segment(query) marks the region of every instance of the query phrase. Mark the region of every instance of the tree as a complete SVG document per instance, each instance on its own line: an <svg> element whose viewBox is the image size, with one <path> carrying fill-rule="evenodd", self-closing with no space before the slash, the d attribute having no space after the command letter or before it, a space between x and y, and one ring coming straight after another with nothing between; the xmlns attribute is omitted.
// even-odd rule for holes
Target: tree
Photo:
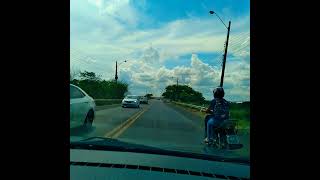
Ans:
<svg viewBox="0 0 320 180"><path fill-rule="evenodd" d="M121 82L117 82L113 80L102 80L100 75L97 75L93 72L83 71L85 72L80 72L79 79L80 80L76 79L71 80L71 84L77 85L78 86L86 92L92 97L95 99L119 99L123 98L125 93L128 92L128 84Z"/></svg>
<svg viewBox="0 0 320 180"><path fill-rule="evenodd" d="M146 97L149 99L154 95L152 94L146 94Z"/></svg>
<svg viewBox="0 0 320 180"><path fill-rule="evenodd" d="M199 92L194 90L190 87L185 85L170 85L166 87L165 92L161 95L168 99L173 100L184 102L188 103L201 104L205 102L205 98L203 97L202 93Z"/></svg>
<svg viewBox="0 0 320 180"><path fill-rule="evenodd" d="M97 75L93 72L83 71L85 72L80 72L80 78L86 80L98 81L101 80L101 75L95 76Z"/></svg>

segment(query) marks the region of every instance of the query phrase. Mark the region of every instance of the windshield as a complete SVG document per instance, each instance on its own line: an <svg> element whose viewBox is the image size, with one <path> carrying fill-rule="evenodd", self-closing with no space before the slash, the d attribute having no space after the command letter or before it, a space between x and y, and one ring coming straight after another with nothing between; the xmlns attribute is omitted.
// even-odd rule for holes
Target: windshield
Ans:
<svg viewBox="0 0 320 180"><path fill-rule="evenodd" d="M180 0L161 1L151 0L102 1L82 0L71 0L70 19L70 83L84 91L87 95L72 95L70 99L70 137L84 139L92 137L108 138L116 141L118 146L127 146L152 147L158 149L201 154L214 157L250 159L250 7L250 0L236 1L191 0L187 2ZM223 91L214 90L218 87L223 87ZM135 101L129 99L140 99Z"/></svg>
<svg viewBox="0 0 320 180"><path fill-rule="evenodd" d="M126 99L139 99L139 96L126 96Z"/></svg>

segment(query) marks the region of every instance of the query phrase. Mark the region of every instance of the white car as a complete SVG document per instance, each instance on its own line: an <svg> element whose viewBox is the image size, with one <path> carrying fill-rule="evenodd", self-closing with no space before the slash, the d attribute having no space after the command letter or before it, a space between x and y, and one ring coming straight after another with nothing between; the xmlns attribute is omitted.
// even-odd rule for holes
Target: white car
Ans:
<svg viewBox="0 0 320 180"><path fill-rule="evenodd" d="M140 103L148 104L148 98L145 96L141 96L140 99Z"/></svg>
<svg viewBox="0 0 320 180"><path fill-rule="evenodd" d="M80 88L74 85L70 84L70 128L72 128L80 126L84 126L86 127L91 126L95 116L95 108L96 106L93 98L91 97L84 91Z"/></svg>
<svg viewBox="0 0 320 180"><path fill-rule="evenodd" d="M140 100L139 96L135 95L127 95L122 101L122 107L134 107L139 108L140 106Z"/></svg>

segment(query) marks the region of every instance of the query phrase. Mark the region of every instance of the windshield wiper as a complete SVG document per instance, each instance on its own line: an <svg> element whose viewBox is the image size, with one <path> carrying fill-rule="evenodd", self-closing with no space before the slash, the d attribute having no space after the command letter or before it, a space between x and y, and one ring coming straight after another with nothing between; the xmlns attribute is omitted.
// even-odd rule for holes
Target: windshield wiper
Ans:
<svg viewBox="0 0 320 180"><path fill-rule="evenodd" d="M70 143L70 149L80 149L95 150L114 151L129 152L142 153L162 155L181 157L190 158L194 158L198 159L215 161L226 162L239 163L248 165L251 162L247 159L239 158L229 158L221 156L202 154L198 153L184 152L171 150L167 150L159 148L143 145L125 142L115 139L100 137L90 137L92 138L85 139L78 141Z"/></svg>

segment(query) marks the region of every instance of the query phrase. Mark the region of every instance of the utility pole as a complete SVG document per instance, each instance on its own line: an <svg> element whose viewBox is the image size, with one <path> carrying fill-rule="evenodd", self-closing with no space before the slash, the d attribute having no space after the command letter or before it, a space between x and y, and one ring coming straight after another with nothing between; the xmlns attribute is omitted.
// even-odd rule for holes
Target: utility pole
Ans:
<svg viewBox="0 0 320 180"><path fill-rule="evenodd" d="M176 101L178 101L178 76L177 78L176 91Z"/></svg>
<svg viewBox="0 0 320 180"><path fill-rule="evenodd" d="M115 79L116 83L118 79L118 75L117 71L118 65L116 60L116 68L115 75ZM124 61L119 63L119 66L123 63L128 61L126 60Z"/></svg>
<svg viewBox="0 0 320 180"><path fill-rule="evenodd" d="M223 87L224 74L226 61L227 53L228 46L229 36L230 31L231 21L229 21L229 25L227 29L228 29L227 38L226 43L225 50L223 58L222 72L221 74L220 87Z"/></svg>
<svg viewBox="0 0 320 180"><path fill-rule="evenodd" d="M115 78L116 83L118 78L117 71L117 62L116 60L116 65Z"/></svg>

